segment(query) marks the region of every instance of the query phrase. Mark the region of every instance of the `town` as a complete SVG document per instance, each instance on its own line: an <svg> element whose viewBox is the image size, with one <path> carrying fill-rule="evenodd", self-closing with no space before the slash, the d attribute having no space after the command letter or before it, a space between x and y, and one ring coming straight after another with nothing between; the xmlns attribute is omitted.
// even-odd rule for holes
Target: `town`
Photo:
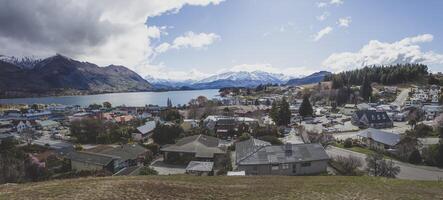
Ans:
<svg viewBox="0 0 443 200"><path fill-rule="evenodd" d="M148 105L141 107L113 105L108 101L87 106L44 104L20 105L1 105L0 134L2 157L2 183L59 179L90 176L121 176L185 174L201 176L312 175L379 176L393 178L419 180L443 180L443 133L442 74L426 75L429 81L421 85L409 84L395 84L385 85L365 75L361 85L341 81L354 75L341 73L325 77L324 81L313 84L296 86L280 85L260 85L254 88L223 88L219 90L219 97L212 99L201 96L192 99L187 105L175 106L172 99L168 99L166 106ZM412 70L420 70L422 66L408 66ZM367 67L362 70L375 71L377 67Z"/></svg>

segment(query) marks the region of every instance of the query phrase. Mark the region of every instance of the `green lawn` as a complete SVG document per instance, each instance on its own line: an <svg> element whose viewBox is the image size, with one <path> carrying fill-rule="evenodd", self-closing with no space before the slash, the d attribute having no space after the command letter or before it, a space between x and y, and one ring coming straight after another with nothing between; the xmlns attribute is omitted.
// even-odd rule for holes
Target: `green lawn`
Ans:
<svg viewBox="0 0 443 200"><path fill-rule="evenodd" d="M333 144L333 146L356 152L368 155L372 153L377 153L376 151L366 148L354 146L350 148L345 148L343 144L340 144L337 143ZM383 155L384 158L387 159L398 160L395 158L387 155Z"/></svg>

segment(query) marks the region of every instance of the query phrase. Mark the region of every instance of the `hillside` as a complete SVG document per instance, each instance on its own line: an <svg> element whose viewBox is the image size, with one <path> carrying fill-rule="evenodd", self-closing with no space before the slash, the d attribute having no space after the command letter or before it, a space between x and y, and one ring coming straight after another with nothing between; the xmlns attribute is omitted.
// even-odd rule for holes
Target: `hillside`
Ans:
<svg viewBox="0 0 443 200"><path fill-rule="evenodd" d="M94 178L86 178L23 184L12 184L0 186L0 199L344 199L443 199L443 182L412 181L369 177L340 177L336 176L290 177L269 176L263 177L208 177L186 176L176 176L118 177Z"/></svg>
<svg viewBox="0 0 443 200"><path fill-rule="evenodd" d="M58 95L85 94L117 92L146 91L150 89L151 85L136 73L122 66L111 65L106 67L100 67L91 63L78 61L59 55L36 61L35 63L26 67L19 66L16 62L8 62L4 60L0 61L0 97L22 97L37 96ZM32 63L30 60L28 63Z"/></svg>
<svg viewBox="0 0 443 200"><path fill-rule="evenodd" d="M316 83L323 81L326 76L331 75L331 72L323 71L319 71L321 72L317 72L305 77L292 79L287 82L286 84L289 85L302 85Z"/></svg>

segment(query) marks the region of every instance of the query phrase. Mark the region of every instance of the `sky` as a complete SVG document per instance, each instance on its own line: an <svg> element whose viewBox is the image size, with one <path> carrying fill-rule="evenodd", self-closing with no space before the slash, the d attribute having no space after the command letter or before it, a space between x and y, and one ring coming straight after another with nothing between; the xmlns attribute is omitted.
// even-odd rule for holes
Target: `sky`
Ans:
<svg viewBox="0 0 443 200"><path fill-rule="evenodd" d="M123 65L135 71L141 75L173 80L200 79L215 74L230 71L253 71L258 70L294 76L306 75L321 70L336 72L358 68L368 65L384 65L400 63L426 63L432 72L443 71L443 1L439 0L303 0L108 0L0 0L0 54L11 56L27 56L46 57L57 53L83 61L87 61L103 66L112 64Z"/></svg>

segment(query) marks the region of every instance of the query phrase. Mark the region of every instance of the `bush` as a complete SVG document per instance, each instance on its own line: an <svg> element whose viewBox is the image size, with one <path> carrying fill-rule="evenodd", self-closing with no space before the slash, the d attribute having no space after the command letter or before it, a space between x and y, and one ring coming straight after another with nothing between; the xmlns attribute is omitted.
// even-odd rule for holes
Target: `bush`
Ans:
<svg viewBox="0 0 443 200"><path fill-rule="evenodd" d="M267 135L260 138L260 139L264 141L270 142L273 145L281 145L284 143L281 140L274 136Z"/></svg>
<svg viewBox="0 0 443 200"><path fill-rule="evenodd" d="M416 164L420 164L422 162L422 158L419 151L417 149L415 150L409 155L409 160L408 158L409 163Z"/></svg>
<svg viewBox="0 0 443 200"><path fill-rule="evenodd" d="M151 151L153 155L158 155L160 148L160 146L158 144L154 143L149 143L151 144L144 145L144 147Z"/></svg>
<svg viewBox="0 0 443 200"><path fill-rule="evenodd" d="M239 141L244 141L250 139L250 137L251 137L249 133L244 133L239 137Z"/></svg>
<svg viewBox="0 0 443 200"><path fill-rule="evenodd" d="M146 166L142 168L141 169L139 173L139 175L158 175L158 172L154 169L150 167Z"/></svg>
<svg viewBox="0 0 443 200"><path fill-rule="evenodd" d="M348 156L350 157L338 156L332 160L332 166L343 175L351 175L349 176L361 175L360 171L357 169L362 166L362 160L357 157L350 155Z"/></svg>
<svg viewBox="0 0 443 200"><path fill-rule="evenodd" d="M344 142L344 148L351 148L353 146L353 142L351 138L347 138Z"/></svg>

